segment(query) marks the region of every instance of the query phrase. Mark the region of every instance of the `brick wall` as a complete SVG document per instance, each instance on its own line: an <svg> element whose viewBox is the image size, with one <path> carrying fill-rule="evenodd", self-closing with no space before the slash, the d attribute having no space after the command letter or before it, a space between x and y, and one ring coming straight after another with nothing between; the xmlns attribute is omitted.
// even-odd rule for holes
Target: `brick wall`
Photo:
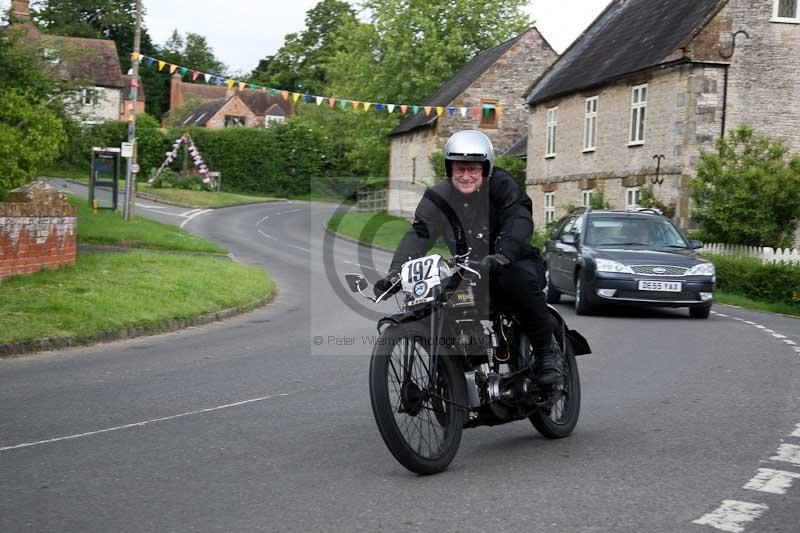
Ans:
<svg viewBox="0 0 800 533"><path fill-rule="evenodd" d="M225 116L229 115L234 116L245 117L245 127L254 127L258 125L258 119L251 109L244 104L239 97L231 99L227 104L208 121L207 126L210 129L220 129L225 127Z"/></svg>
<svg viewBox="0 0 800 533"><path fill-rule="evenodd" d="M17 274L29 274L43 269L54 269L60 266L76 263L76 237L77 223L75 207L69 204L65 195L41 182L34 182L7 194L4 202L0 202L0 279Z"/></svg>

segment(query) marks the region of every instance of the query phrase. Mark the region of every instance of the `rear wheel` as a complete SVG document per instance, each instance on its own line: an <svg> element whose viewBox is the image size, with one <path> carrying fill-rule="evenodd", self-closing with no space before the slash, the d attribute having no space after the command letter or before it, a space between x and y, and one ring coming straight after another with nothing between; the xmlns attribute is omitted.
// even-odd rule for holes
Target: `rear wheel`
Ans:
<svg viewBox="0 0 800 533"><path fill-rule="evenodd" d="M543 436L553 439L563 438L571 434L579 419L581 395L580 382L577 364L570 341L565 337L558 342L559 360L564 378L563 382L555 386L546 408L540 409L529 417L532 424Z"/></svg>
<svg viewBox="0 0 800 533"><path fill-rule="evenodd" d="M445 353L438 356L436 384L430 384L429 371L431 364L430 345L425 329L415 324L392 325L384 330L373 352L370 368L370 395L374 416L383 440L396 459L407 469L418 474L432 474L444 470L454 458L460 444L464 418L463 406L466 402L464 378L459 365L453 356Z"/></svg>

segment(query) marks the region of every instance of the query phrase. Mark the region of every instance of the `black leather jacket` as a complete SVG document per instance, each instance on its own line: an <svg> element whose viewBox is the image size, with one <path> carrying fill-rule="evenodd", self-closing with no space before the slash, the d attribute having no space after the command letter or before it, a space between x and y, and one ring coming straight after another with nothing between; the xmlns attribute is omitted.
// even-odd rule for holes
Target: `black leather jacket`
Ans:
<svg viewBox="0 0 800 533"><path fill-rule="evenodd" d="M491 176L481 189L470 195L464 195L457 191L450 181L442 182L427 190L417 207L412 227L399 244L391 263L390 272L399 272L404 262L412 258L424 256L441 236L452 254L463 253L472 247L471 260L479 260L487 255L501 253L512 262L525 258L537 258L539 254L529 243L534 227L532 219L532 200L505 170L495 167Z"/></svg>

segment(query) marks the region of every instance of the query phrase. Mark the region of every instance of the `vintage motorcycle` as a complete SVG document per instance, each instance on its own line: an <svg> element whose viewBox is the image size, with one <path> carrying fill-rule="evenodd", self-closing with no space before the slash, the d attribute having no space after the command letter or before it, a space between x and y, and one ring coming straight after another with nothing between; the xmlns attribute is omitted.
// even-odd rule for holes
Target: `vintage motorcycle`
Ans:
<svg viewBox="0 0 800 533"><path fill-rule="evenodd" d="M369 381L372 409L382 438L393 455L404 467L417 474L432 474L442 471L451 463L459 447L463 428L498 425L527 418L543 436L554 439L568 436L577 424L580 408L580 382L575 356L591 353L588 343L577 331L569 329L555 308L548 309L559 325L554 334L564 379L555 385L540 387L530 379L529 362L532 356L529 340L509 313L492 309L476 263L469 260L469 252L446 261L438 254L407 261L393 287L402 284L401 312L380 319L370 366ZM370 283L360 274L347 274L345 278L351 290L376 303L386 300L392 289L376 298L364 293Z"/></svg>

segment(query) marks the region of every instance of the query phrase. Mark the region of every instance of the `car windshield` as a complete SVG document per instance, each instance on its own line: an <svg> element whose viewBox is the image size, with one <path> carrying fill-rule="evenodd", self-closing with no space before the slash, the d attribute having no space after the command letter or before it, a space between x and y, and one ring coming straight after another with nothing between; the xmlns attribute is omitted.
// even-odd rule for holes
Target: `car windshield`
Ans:
<svg viewBox="0 0 800 533"><path fill-rule="evenodd" d="M654 248L688 248L688 244L681 234L670 221L663 219L639 217L590 217L586 229L585 243L594 246L640 246Z"/></svg>

